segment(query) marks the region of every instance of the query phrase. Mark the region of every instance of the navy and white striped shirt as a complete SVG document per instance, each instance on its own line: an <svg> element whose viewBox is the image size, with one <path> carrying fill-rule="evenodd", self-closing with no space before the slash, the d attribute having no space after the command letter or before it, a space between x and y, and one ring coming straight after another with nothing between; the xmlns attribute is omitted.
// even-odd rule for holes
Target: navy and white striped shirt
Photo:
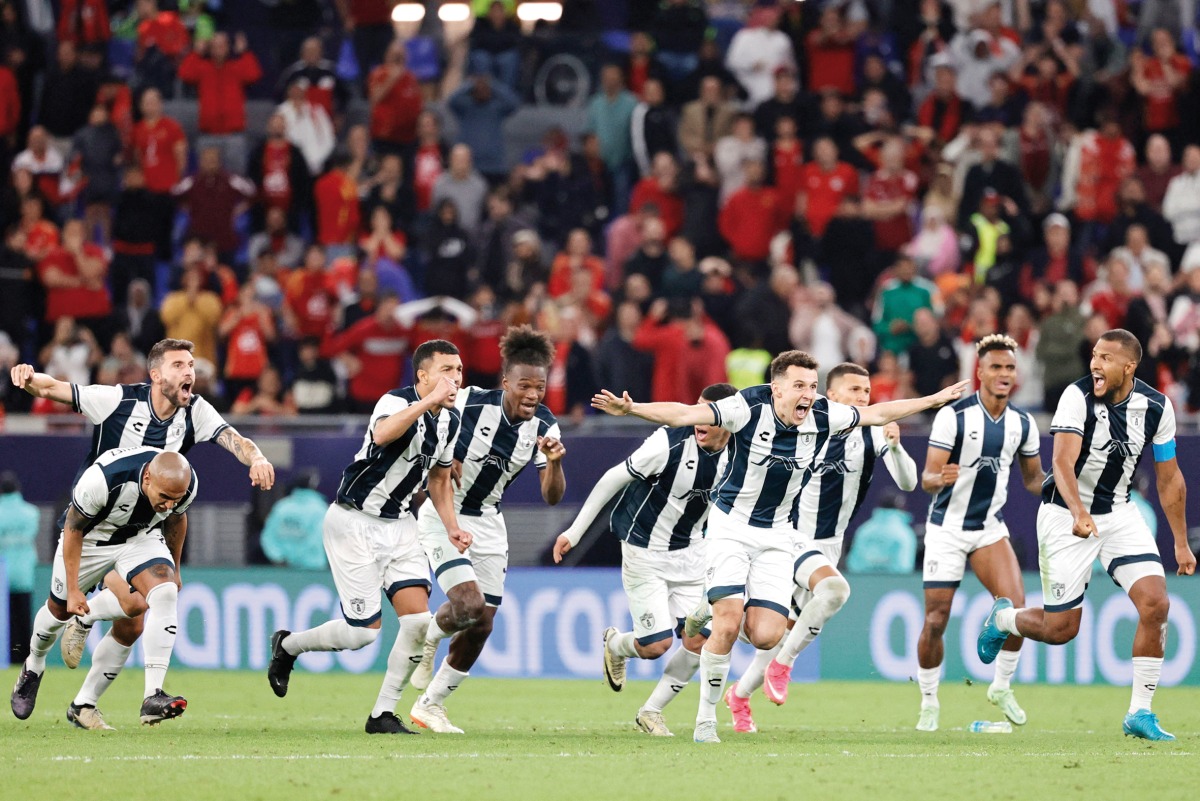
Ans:
<svg viewBox="0 0 1200 801"><path fill-rule="evenodd" d="M959 477L955 483L940 490L933 496L928 515L929 523L957 530L978 531L1003 520L1003 507L1006 501L1011 467L1016 457L1037 457L1040 453L1040 437L1036 423L1028 413L1009 405L998 419L993 419L975 393L939 410L933 422L929 443L931 447L949 451L948 462L960 465Z"/></svg>
<svg viewBox="0 0 1200 801"><path fill-rule="evenodd" d="M437 415L428 410L398 438L383 446L375 445L372 434L380 421L407 408L421 400L413 386L391 391L379 399L371 415L371 420L362 445L353 462L344 472L337 495L337 502L384 519L397 519L410 513L412 497L421 487L434 464L444 467L452 467L455 441L459 431L460 417L458 409L441 409Z"/></svg>
<svg viewBox="0 0 1200 801"><path fill-rule="evenodd" d="M1135 380L1130 397L1118 404L1111 404L1095 398L1090 375L1074 383L1064 391L1051 423L1051 433L1075 433L1083 437L1082 447L1074 468L1080 499L1091 515L1106 514L1128 502L1132 475L1147 445L1151 445L1156 463L1175 458L1176 421L1171 400L1140 380ZM1058 490L1051 470L1043 485L1042 502L1067 507Z"/></svg>
<svg viewBox="0 0 1200 801"><path fill-rule="evenodd" d="M623 488L610 517L610 528L620 539L631 545L657 551L672 551L687 548L693 541L703 538L713 489L724 469L727 458L726 449L713 453L701 448L696 441L693 427L675 428L663 427L651 434L625 462L626 470L636 480Z"/></svg>
<svg viewBox="0 0 1200 801"><path fill-rule="evenodd" d="M198 490L198 481L195 469L191 470L191 482L185 495L172 510L157 513L142 490L142 478L146 465L163 450L149 447L110 450L102 454L83 473L72 488L71 506L88 521L83 528L85 544L105 546L123 543L143 531L153 528L170 516L184 514L194 499Z"/></svg>
<svg viewBox="0 0 1200 801"><path fill-rule="evenodd" d="M543 437L562 438L556 417L543 405L539 404L534 417L526 421L509 422L503 407L503 390L485 390L475 387L459 389L455 405L461 416L461 427L454 450L454 459L462 464L461 485L455 489L455 508L461 515L478 516L499 511L503 492L529 462L533 461L539 470L546 468L547 458L538 448L538 438Z"/></svg>
<svg viewBox="0 0 1200 801"><path fill-rule="evenodd" d="M857 408L817 397L800 427L783 423L774 412L771 385L760 385L745 389L732 396L709 404L714 413L715 424L732 432L728 449L730 453L726 469L715 491L715 505L739 522L758 528L793 527L798 514L799 495L810 466L830 435L856 427L860 418Z"/></svg>

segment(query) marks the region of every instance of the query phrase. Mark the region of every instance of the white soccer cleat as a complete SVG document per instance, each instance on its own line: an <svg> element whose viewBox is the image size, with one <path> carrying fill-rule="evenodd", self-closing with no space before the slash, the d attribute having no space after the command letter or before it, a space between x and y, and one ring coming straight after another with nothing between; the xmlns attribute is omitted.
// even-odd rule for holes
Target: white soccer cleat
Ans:
<svg viewBox="0 0 1200 801"><path fill-rule="evenodd" d="M441 705L428 702L427 696L422 695L414 704L410 712L410 719L418 726L440 734L464 734L463 730L455 726L449 721L445 708Z"/></svg>
<svg viewBox="0 0 1200 801"><path fill-rule="evenodd" d="M695 743L720 743L721 741L717 734L717 722L714 720L699 721L695 727L693 737Z"/></svg>
<svg viewBox="0 0 1200 801"><path fill-rule="evenodd" d="M929 732L933 732L938 730L940 707L930 706L925 706L921 708L919 720L915 728L918 731Z"/></svg>
<svg viewBox="0 0 1200 801"><path fill-rule="evenodd" d="M626 678L626 658L614 655L608 647L609 640L619 633L617 628L609 626L603 633L603 666L605 679L614 692L619 692L623 689Z"/></svg>
<svg viewBox="0 0 1200 801"><path fill-rule="evenodd" d="M101 712L93 706L82 705L78 706L72 702L68 708L66 716L69 722L75 727L86 730L101 731L115 731L114 727L107 724Z"/></svg>
<svg viewBox="0 0 1200 801"><path fill-rule="evenodd" d="M91 630L91 626L84 626L78 617L72 617L68 623L62 635L60 646L63 661L68 668L73 669L77 668L81 661L85 648L86 642Z"/></svg>
<svg viewBox="0 0 1200 801"><path fill-rule="evenodd" d="M987 697L989 701L1000 709L1008 720L1017 725L1024 725L1027 720L1027 716L1016 700L1014 692L1010 689L994 689L989 687Z"/></svg>
<svg viewBox="0 0 1200 801"><path fill-rule="evenodd" d="M422 660L411 676L410 681L411 686L422 691L427 689L433 678L436 655L440 641L432 642L427 639L424 643Z"/></svg>
<svg viewBox="0 0 1200 801"><path fill-rule="evenodd" d="M674 737L673 733L666 726L664 717L661 711L650 711L643 708L637 714L634 721L641 730L653 736L664 737Z"/></svg>

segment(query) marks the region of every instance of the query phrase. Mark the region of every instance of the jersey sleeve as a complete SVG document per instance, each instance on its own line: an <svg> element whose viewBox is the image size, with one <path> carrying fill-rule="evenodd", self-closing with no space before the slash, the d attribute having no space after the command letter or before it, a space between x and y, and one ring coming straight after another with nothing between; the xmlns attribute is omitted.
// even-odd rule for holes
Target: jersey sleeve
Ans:
<svg viewBox="0 0 1200 801"><path fill-rule="evenodd" d="M1040 432L1036 422L1032 415L1025 415L1028 422L1028 429L1027 434L1019 450L1019 455L1023 457L1036 457L1040 455Z"/></svg>
<svg viewBox="0 0 1200 801"><path fill-rule="evenodd" d="M371 415L370 431L372 435L376 425L382 420L407 408L409 405L408 401L401 397L390 394L385 394L377 402Z"/></svg>
<svg viewBox="0 0 1200 801"><path fill-rule="evenodd" d="M873 426L866 429L869 434L871 447L878 458L882 456L888 451L888 444L881 427Z"/></svg>
<svg viewBox="0 0 1200 801"><path fill-rule="evenodd" d="M548 460L546 456L540 449L535 446L534 453L534 463L537 469L541 470L547 466ZM561 429L556 421L550 424L543 436L561 441Z"/></svg>
<svg viewBox="0 0 1200 801"><path fill-rule="evenodd" d="M644 481L648 481L662 472L668 463L670 446L666 427L657 430L647 437L639 447L626 459L625 464L627 470L634 478Z"/></svg>
<svg viewBox="0 0 1200 801"><path fill-rule="evenodd" d="M1051 422L1051 433L1073 433L1083 436L1087 413L1087 400L1081 390L1075 384L1067 387L1061 396Z"/></svg>
<svg viewBox="0 0 1200 801"><path fill-rule="evenodd" d="M957 437L956 413L950 406L943 406L936 414L931 429L929 440L929 446L943 450L952 451Z"/></svg>
<svg viewBox="0 0 1200 801"><path fill-rule="evenodd" d="M745 395L746 389L733 395L708 404L714 414L714 424L732 432L736 432L747 425L751 416L751 408Z"/></svg>
<svg viewBox="0 0 1200 801"><path fill-rule="evenodd" d="M72 404L75 411L84 414L92 424L100 424L116 410L123 397L123 391L120 386L96 385L85 385L71 384Z"/></svg>
<svg viewBox="0 0 1200 801"><path fill-rule="evenodd" d="M215 408L204 398L197 396L192 403L192 421L195 433L195 442L201 442L214 441L229 425Z"/></svg>
<svg viewBox="0 0 1200 801"><path fill-rule="evenodd" d="M1175 440L1176 428L1176 421L1172 401L1168 398L1164 398L1162 415L1152 441L1152 448L1155 462L1166 462L1176 457L1176 444Z"/></svg>
<svg viewBox="0 0 1200 801"><path fill-rule="evenodd" d="M826 399L828 404L828 416L830 432L836 433L851 429L859 425L860 419L860 413L856 407L840 403Z"/></svg>
<svg viewBox="0 0 1200 801"><path fill-rule="evenodd" d="M78 513L92 520L101 513L108 500L109 488L102 469L96 464L86 470L80 477L72 491L71 505Z"/></svg>

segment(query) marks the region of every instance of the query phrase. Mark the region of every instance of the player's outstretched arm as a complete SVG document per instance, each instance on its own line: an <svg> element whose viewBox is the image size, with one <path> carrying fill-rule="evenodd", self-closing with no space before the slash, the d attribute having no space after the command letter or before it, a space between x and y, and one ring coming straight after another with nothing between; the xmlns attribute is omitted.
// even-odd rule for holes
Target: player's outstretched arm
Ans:
<svg viewBox="0 0 1200 801"><path fill-rule="evenodd" d="M13 386L26 392L34 397L48 399L60 403L69 404L73 402L73 397L70 383L56 379L47 374L36 372L31 364L19 364L10 369L10 376Z"/></svg>
<svg viewBox="0 0 1200 801"><path fill-rule="evenodd" d="M563 556L576 545L598 514L602 511L606 504L629 484L633 482L634 478L625 467L624 462L609 469L600 479L589 494L571 526L557 538L553 551L554 563L561 563Z"/></svg>
<svg viewBox="0 0 1200 801"><path fill-rule="evenodd" d="M622 416L631 415L648 421L673 427L716 424L714 413L708 404L692 405L670 402L637 403L625 392L619 397L607 390L601 390L599 394L594 395L591 404L593 408L614 416Z"/></svg>
<svg viewBox="0 0 1200 801"><path fill-rule="evenodd" d="M932 395L914 399L897 400L871 405L860 410L860 426L881 426L930 409L937 408L959 399L970 385L970 381L961 381Z"/></svg>
<svg viewBox="0 0 1200 801"><path fill-rule="evenodd" d="M241 463L250 467L249 473L252 484L265 491L271 489L274 483L275 477L274 467L252 440L239 434L236 429L231 426L226 426L218 436L216 443L234 455Z"/></svg>
<svg viewBox="0 0 1200 801"><path fill-rule="evenodd" d="M555 437L543 437L538 440L538 450L545 455L547 461L546 465L540 472L540 486L542 497L547 504L553 506L558 504L562 499L565 493L566 485L565 475L562 466L562 460L566 452L565 446Z"/></svg>
<svg viewBox="0 0 1200 801"><path fill-rule="evenodd" d="M451 542L462 554L472 543L472 534L460 528L454 508L452 477L452 467L438 464L433 466L429 473L427 483L427 494L441 520Z"/></svg>
<svg viewBox="0 0 1200 801"><path fill-rule="evenodd" d="M1172 531L1175 544L1175 554L1178 565L1177 575L1193 575L1196 568L1197 560L1188 542L1185 513L1186 503L1186 483L1175 457L1168 460L1155 462L1155 468L1159 501Z"/></svg>

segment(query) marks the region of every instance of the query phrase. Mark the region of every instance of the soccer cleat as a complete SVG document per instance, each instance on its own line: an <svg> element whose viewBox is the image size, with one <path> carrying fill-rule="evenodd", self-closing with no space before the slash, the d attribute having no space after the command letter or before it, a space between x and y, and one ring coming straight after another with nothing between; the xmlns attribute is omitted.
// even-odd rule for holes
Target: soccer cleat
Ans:
<svg viewBox="0 0 1200 801"><path fill-rule="evenodd" d="M13 713L19 720L26 720L32 714L43 674L35 673L22 666L17 681L12 692L10 702Z"/></svg>
<svg viewBox="0 0 1200 801"><path fill-rule="evenodd" d="M68 721L78 728L86 730L105 731L112 731L116 729L106 723L101 712L94 705L78 705L71 703L68 708L66 715Z"/></svg>
<svg viewBox="0 0 1200 801"><path fill-rule="evenodd" d="M915 728L917 731L930 732L938 731L938 723L940 708L933 706L923 706L921 709L919 720Z"/></svg>
<svg viewBox="0 0 1200 801"><path fill-rule="evenodd" d="M292 632L285 630L277 630L270 639L270 661L268 667L268 681L273 691L277 697L283 697L287 694L290 675L294 667L297 657L288 653L283 647L282 642Z"/></svg>
<svg viewBox="0 0 1200 801"><path fill-rule="evenodd" d="M690 638L699 635L711 620L711 606L705 598L699 606L685 617L683 631L685 636Z"/></svg>
<svg viewBox="0 0 1200 801"><path fill-rule="evenodd" d="M772 659L765 671L764 676L763 691L768 700L777 705L784 705L787 700L792 668Z"/></svg>
<svg viewBox="0 0 1200 801"><path fill-rule="evenodd" d="M756 733L757 729L752 717L749 699L743 699L736 695L737 682L735 681L727 688L724 699L732 714L734 725L734 731L738 733Z"/></svg>
<svg viewBox="0 0 1200 801"><path fill-rule="evenodd" d="M403 734L414 735L418 733L410 729L392 712L385 711L376 717L369 717L365 725L365 731L369 734Z"/></svg>
<svg viewBox="0 0 1200 801"><path fill-rule="evenodd" d="M653 736L666 737L674 737L673 733L666 726L664 717L661 711L650 711L643 708L639 710L635 718L636 725L643 731Z"/></svg>
<svg viewBox="0 0 1200 801"><path fill-rule="evenodd" d="M425 639L421 661L410 678L410 685L416 689L424 691L432 681L439 642L426 640Z"/></svg>
<svg viewBox="0 0 1200 801"><path fill-rule="evenodd" d="M167 694L160 688L152 695L145 698L141 707L141 715L140 720L143 725L155 725L163 721L181 716L187 708L187 700L180 696L171 696Z"/></svg>
<svg viewBox="0 0 1200 801"><path fill-rule="evenodd" d="M721 741L717 734L717 724L715 720L708 720L698 722L695 727L693 737L695 743L720 743Z"/></svg>
<svg viewBox="0 0 1200 801"><path fill-rule="evenodd" d="M1123 731L1125 735L1153 741L1176 741L1176 736L1162 729L1159 723L1157 716L1148 709L1140 709L1135 712L1126 714L1123 724Z"/></svg>
<svg viewBox="0 0 1200 801"><path fill-rule="evenodd" d="M463 730L455 726L449 721L445 708L441 705L427 702L427 696L422 695L414 704L410 712L410 718L417 725L439 734L464 734Z"/></svg>
<svg viewBox="0 0 1200 801"><path fill-rule="evenodd" d="M92 627L83 625L78 617L72 617L64 630L60 644L62 659L68 668L73 669L78 667L85 649L86 642Z"/></svg>
<svg viewBox="0 0 1200 801"><path fill-rule="evenodd" d="M624 687L626 676L626 658L614 655L608 647L608 641L619 633L617 628L609 626L603 633L603 661L604 675L611 689L615 692L620 692Z"/></svg>
<svg viewBox="0 0 1200 801"><path fill-rule="evenodd" d="M995 659L1009 635L999 629L996 625L996 616L999 611L1014 607L1010 599L1003 597L996 599L985 621L977 639L977 652L980 659L984 664L991 664Z"/></svg>
<svg viewBox="0 0 1200 801"><path fill-rule="evenodd" d="M1007 719L1015 725L1024 725L1027 720L1026 714L1016 701L1014 692L1010 689L993 689L989 687L987 694L988 700L1002 711Z"/></svg>

